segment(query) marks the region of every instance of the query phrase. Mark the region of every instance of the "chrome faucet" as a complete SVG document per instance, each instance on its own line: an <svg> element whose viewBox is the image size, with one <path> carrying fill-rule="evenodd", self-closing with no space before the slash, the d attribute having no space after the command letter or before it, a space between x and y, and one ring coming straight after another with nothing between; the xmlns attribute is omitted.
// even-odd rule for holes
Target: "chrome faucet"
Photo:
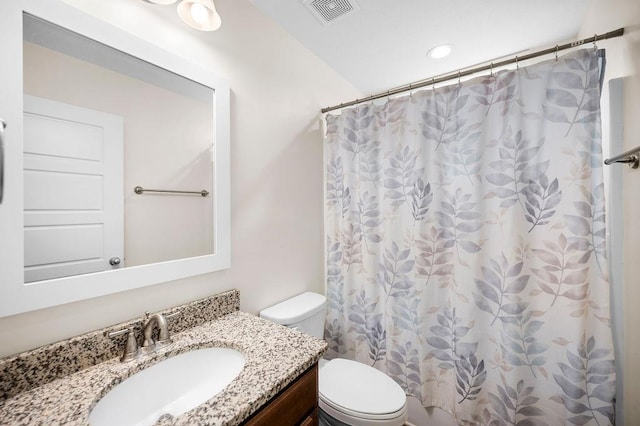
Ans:
<svg viewBox="0 0 640 426"><path fill-rule="evenodd" d="M144 336L143 344L141 349L143 353L150 353L155 351L172 343L172 341L169 335L167 320L163 314L157 313L150 315L147 311L145 318L145 322L143 326L143 338ZM159 328L159 334L156 342L153 337L154 324Z"/></svg>

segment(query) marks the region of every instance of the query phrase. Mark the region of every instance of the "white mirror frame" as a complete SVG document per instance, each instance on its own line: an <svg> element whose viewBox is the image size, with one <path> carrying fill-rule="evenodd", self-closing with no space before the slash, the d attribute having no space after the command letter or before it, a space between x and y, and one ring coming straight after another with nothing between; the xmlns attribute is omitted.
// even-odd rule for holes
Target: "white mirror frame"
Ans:
<svg viewBox="0 0 640 426"><path fill-rule="evenodd" d="M230 99L228 82L215 76L212 72L167 52L154 45L56 0L2 0L0 4L0 54L2 58L0 73L0 118L8 124L4 134L4 198L0 207L0 317L16 314L175 280L230 268ZM214 254L131 267L110 271L54 279L24 284L23 201L22 143L23 125L23 85L22 44L23 12L50 22L197 82L214 90L214 171L212 196L214 205Z"/></svg>

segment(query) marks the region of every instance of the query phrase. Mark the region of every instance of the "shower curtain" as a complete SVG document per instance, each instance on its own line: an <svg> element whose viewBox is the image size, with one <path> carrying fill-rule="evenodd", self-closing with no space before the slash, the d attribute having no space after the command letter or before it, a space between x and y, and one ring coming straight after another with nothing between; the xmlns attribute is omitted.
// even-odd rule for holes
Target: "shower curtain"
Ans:
<svg viewBox="0 0 640 426"><path fill-rule="evenodd" d="M424 405L440 407L452 414L460 425L602 425L614 423L615 378L605 248L605 211L601 154L599 53L588 48L552 60L390 100L383 105L364 104L326 117L326 223L328 312L325 331L330 357L352 358L384 371Z"/></svg>

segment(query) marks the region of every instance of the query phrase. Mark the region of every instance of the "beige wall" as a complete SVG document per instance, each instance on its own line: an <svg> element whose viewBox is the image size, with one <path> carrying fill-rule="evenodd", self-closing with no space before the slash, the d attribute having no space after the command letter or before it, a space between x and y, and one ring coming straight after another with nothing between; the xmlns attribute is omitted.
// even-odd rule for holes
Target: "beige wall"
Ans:
<svg viewBox="0 0 640 426"><path fill-rule="evenodd" d="M229 80L231 89L231 208L232 266L229 270L0 319L0 356L11 354L141 315L147 310L154 311L232 288L240 289L242 310L254 313L267 306L303 291L323 291L323 186L321 133L318 120L320 107L363 96L331 69L258 11L246 0L216 0L216 6L223 19L223 28L213 33L199 33L189 29L179 21L150 15L144 11L155 6L140 1L122 0L64 0L70 4L214 71L218 75Z"/></svg>
<svg viewBox="0 0 640 426"><path fill-rule="evenodd" d="M640 253L640 200L638 193L640 186L640 170L632 170L625 166L619 165L611 167L623 167L623 210L624 214L623 227L623 247L624 253L622 261L623 269L622 297L623 313L622 327L623 343L623 378L624 386L623 401L625 425L640 425L640 334L638 330L640 323L640 266L638 260ZM624 27L625 35L621 38L598 43L599 47L607 48L607 78L623 77L624 97L624 150L640 145L640 2L636 0L592 0L592 5L580 32L580 37L588 37L596 33L601 33ZM613 263L619 259L610 259Z"/></svg>

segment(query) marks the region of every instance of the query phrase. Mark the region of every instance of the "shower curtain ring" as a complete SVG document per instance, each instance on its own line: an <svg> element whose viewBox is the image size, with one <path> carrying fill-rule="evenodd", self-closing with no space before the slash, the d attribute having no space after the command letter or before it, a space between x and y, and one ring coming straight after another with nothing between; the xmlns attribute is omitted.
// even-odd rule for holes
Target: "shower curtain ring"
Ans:
<svg viewBox="0 0 640 426"><path fill-rule="evenodd" d="M432 89L434 92L436 88L435 83L435 78L432 78L432 83L431 81Z"/></svg>
<svg viewBox="0 0 640 426"><path fill-rule="evenodd" d="M459 69L458 71L458 85L462 84L461 83L461 73Z"/></svg>
<svg viewBox="0 0 640 426"><path fill-rule="evenodd" d="M415 103L415 100L413 96L412 87L412 83L410 83L409 86L409 97L412 103Z"/></svg>
<svg viewBox="0 0 640 426"><path fill-rule="evenodd" d="M593 42L594 46L594 50L598 51L597 50L597 34L594 34L594 38Z"/></svg>
<svg viewBox="0 0 640 426"><path fill-rule="evenodd" d="M517 54L515 57L516 67L517 72L519 69L519 60Z"/></svg>
<svg viewBox="0 0 640 426"><path fill-rule="evenodd" d="M491 62L490 65L490 77L492 78L494 77L493 72L493 62Z"/></svg>
<svg viewBox="0 0 640 426"><path fill-rule="evenodd" d="M555 50L555 60L557 63L558 59L558 55L559 47L560 46L556 45Z"/></svg>

